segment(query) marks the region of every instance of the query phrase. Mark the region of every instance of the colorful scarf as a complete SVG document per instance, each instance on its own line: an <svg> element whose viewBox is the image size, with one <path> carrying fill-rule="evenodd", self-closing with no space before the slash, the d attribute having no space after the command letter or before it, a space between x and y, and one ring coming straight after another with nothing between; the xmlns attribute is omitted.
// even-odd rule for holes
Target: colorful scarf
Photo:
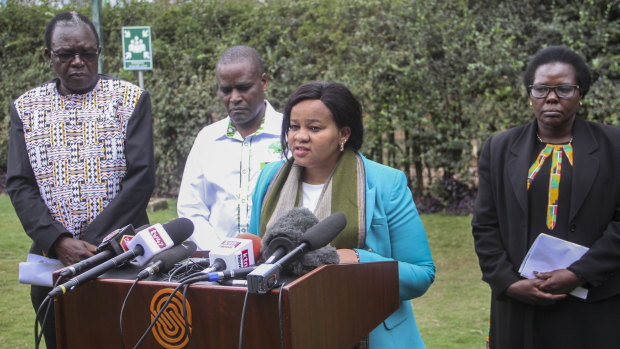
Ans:
<svg viewBox="0 0 620 349"><path fill-rule="evenodd" d="M547 158L552 154L552 162L549 179L548 200L546 224L549 230L553 230L556 224L560 182L561 176L563 152L565 152L571 166L573 166L573 151L572 144L570 143L563 145L557 145L547 144L545 148L540 152L536 160L531 166L528 172L527 185L527 190L529 190L531 182L532 182Z"/></svg>
<svg viewBox="0 0 620 349"><path fill-rule="evenodd" d="M317 207L313 213L321 220L336 212L343 212L347 218L347 224L341 233L332 241L331 245L337 248L362 248L364 244L366 223L365 219L366 201L365 171L361 156L352 150L345 149L340 158L334 170L327 181L321 194ZM300 185L303 174L304 168L295 163L285 162L273 178L268 188L262 204L260 223L260 237L281 216L293 208L300 205Z"/></svg>

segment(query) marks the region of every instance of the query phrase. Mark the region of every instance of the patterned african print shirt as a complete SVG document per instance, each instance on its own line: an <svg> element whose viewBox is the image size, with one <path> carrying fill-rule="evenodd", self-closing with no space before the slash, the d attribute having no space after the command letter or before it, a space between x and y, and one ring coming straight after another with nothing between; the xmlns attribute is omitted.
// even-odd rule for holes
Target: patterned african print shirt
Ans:
<svg viewBox="0 0 620 349"><path fill-rule="evenodd" d="M141 96L144 91L132 84L121 80L111 79L100 79L94 89L88 93L63 96L58 93L55 81L51 81L25 93L14 102L15 108L22 122L27 154L42 198L54 219L61 223L76 238L81 238L81 233L119 193L121 181L126 174L125 141L128 123Z"/></svg>

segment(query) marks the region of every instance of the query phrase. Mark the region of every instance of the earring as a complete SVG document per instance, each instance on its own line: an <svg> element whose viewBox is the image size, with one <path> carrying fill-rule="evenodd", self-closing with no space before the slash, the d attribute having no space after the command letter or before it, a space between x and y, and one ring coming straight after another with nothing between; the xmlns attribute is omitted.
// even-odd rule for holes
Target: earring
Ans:
<svg viewBox="0 0 620 349"><path fill-rule="evenodd" d="M340 147L340 151L343 152L344 150L344 146L347 141L347 139L345 139L341 142Z"/></svg>
<svg viewBox="0 0 620 349"><path fill-rule="evenodd" d="M583 106L583 104L581 100L580 100L579 104L581 105L579 106Z"/></svg>

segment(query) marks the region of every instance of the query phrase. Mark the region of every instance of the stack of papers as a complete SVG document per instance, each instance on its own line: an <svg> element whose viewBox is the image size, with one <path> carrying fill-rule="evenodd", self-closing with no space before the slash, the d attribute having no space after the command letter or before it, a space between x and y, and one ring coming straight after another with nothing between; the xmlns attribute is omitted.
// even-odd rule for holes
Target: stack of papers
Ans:
<svg viewBox="0 0 620 349"><path fill-rule="evenodd" d="M523 276L530 279L535 278L534 271L539 272L549 272L560 269L566 268L579 259L588 251L588 248L556 237L541 233L536 239L527 254L518 272ZM585 300L589 291L582 287L578 287L569 294Z"/></svg>
<svg viewBox="0 0 620 349"><path fill-rule="evenodd" d="M53 272L64 267L64 265L58 260L34 254L28 254L27 261L19 263L19 282L22 283L35 285L53 287Z"/></svg>

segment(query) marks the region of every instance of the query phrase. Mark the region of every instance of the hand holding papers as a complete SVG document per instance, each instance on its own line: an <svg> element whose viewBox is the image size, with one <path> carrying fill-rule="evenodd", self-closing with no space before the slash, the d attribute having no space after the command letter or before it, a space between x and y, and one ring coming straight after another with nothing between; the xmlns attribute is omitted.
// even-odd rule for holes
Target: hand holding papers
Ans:
<svg viewBox="0 0 620 349"><path fill-rule="evenodd" d="M542 233L536 239L527 254L518 272L524 277L529 278L535 278L534 272L548 272L559 269L564 269L583 256L589 248ZM569 294L582 299L586 299L588 290L582 287L578 287Z"/></svg>

